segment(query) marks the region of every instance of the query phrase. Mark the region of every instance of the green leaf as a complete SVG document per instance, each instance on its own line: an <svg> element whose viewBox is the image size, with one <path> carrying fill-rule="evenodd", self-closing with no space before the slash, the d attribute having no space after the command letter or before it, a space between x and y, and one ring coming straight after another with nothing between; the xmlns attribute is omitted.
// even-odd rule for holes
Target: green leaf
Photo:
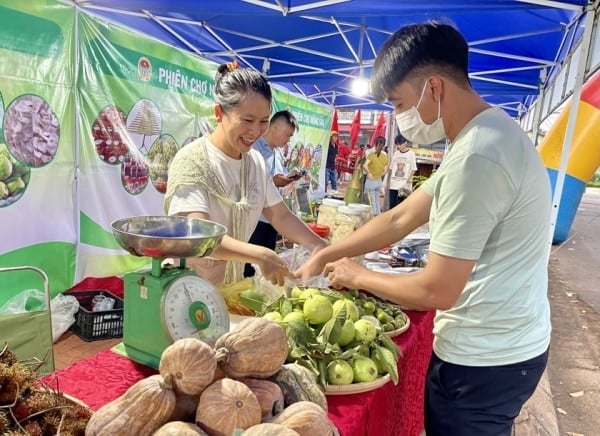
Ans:
<svg viewBox="0 0 600 436"><path fill-rule="evenodd" d="M285 296L281 296L268 305L265 303L261 311L260 312L256 312L257 316L262 316L266 313L274 311L280 312L281 310L281 303L285 298Z"/></svg>
<svg viewBox="0 0 600 436"><path fill-rule="evenodd" d="M343 352L339 357L340 359L344 360L348 360L358 355L359 353L358 349L356 348L352 348Z"/></svg>
<svg viewBox="0 0 600 436"><path fill-rule="evenodd" d="M347 309L345 303L344 305L339 311L336 316L336 321L341 324L342 326L348 317Z"/></svg>
<svg viewBox="0 0 600 436"><path fill-rule="evenodd" d="M317 340L314 333L305 323L298 321L290 321L287 326L287 332L288 338L292 339L294 342L300 346L308 347L312 344L316 344Z"/></svg>
<svg viewBox="0 0 600 436"><path fill-rule="evenodd" d="M385 348L391 352L396 360L399 358L403 357L400 349L396 343L388 336L387 335L379 334L378 339L379 343Z"/></svg>
<svg viewBox="0 0 600 436"><path fill-rule="evenodd" d="M320 289L321 294L329 298L332 303L336 301L336 300L343 299L345 295L341 292L335 290L329 289Z"/></svg>
<svg viewBox="0 0 600 436"><path fill-rule="evenodd" d="M317 364L315 360L309 357L305 358L302 358L295 361L295 363L308 369L315 374L315 376L318 380L319 374L319 370L317 366Z"/></svg>
<svg viewBox="0 0 600 436"><path fill-rule="evenodd" d="M253 310L257 314L263 312L266 306L267 296L257 291L252 289L252 290L243 291L239 293L240 302L246 307L251 310Z"/></svg>
<svg viewBox="0 0 600 436"><path fill-rule="evenodd" d="M398 374L397 362L396 358L392 352L388 349L384 347L377 346L374 351L380 364L382 365L384 371L390 375L391 379L395 385L397 384L399 379Z"/></svg>
<svg viewBox="0 0 600 436"><path fill-rule="evenodd" d="M286 298L281 301L280 313L282 317L282 318L293 311L293 306L292 302L288 299Z"/></svg>
<svg viewBox="0 0 600 436"><path fill-rule="evenodd" d="M319 334L317 337L318 342L325 344L330 343L335 343L338 339L341 332L341 324L337 322L337 318L332 318L325 323L321 329Z"/></svg>
<svg viewBox="0 0 600 436"><path fill-rule="evenodd" d="M327 371L327 366L328 362L324 360L318 360L317 362L319 373L319 381L322 386L325 387L328 385L327 380L327 375L326 377Z"/></svg>
<svg viewBox="0 0 600 436"><path fill-rule="evenodd" d="M308 350L304 347L300 346L296 346L292 348L291 348L289 353L289 357L295 360L295 359L299 359L309 355Z"/></svg>

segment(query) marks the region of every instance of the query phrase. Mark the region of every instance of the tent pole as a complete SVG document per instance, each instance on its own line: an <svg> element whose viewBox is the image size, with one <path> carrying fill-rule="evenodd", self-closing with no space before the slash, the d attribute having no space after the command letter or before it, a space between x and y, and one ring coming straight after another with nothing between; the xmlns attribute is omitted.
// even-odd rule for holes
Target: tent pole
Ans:
<svg viewBox="0 0 600 436"><path fill-rule="evenodd" d="M581 52L577 69L573 91L569 116L563 143L560 165L553 194L551 216L548 244L549 248L548 253L549 257L555 230L565 178L567 164L574 135L580 100L581 92L584 80L586 67L593 34L593 26L595 18L595 12L593 6L588 6L585 17L584 30L581 42Z"/></svg>
<svg viewBox="0 0 600 436"><path fill-rule="evenodd" d="M74 163L73 197L74 209L74 219L76 236L75 247L75 277L73 277L74 283L79 282L82 278L79 270L81 242L81 227L80 218L81 214L80 195L80 148L81 144L80 117L81 112L80 107L80 96L78 85L79 81L80 49L79 26L80 9L78 5L74 4L73 38L75 42L72 44L73 56L73 67L72 72L73 88L74 120L73 118L74 128L74 141L73 145Z"/></svg>
<svg viewBox="0 0 600 436"><path fill-rule="evenodd" d="M540 71L540 90L537 101L535 105L535 110L533 122L533 134L532 139L535 147L537 147L539 140L539 128L542 120L541 119L546 92L546 85L547 73L545 68Z"/></svg>

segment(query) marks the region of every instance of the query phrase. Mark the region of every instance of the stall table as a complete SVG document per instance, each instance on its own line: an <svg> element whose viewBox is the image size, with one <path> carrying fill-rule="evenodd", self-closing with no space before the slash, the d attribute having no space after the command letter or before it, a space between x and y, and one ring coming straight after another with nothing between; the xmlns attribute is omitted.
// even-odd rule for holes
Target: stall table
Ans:
<svg viewBox="0 0 600 436"><path fill-rule="evenodd" d="M387 436L419 436L423 428L424 382L432 347L432 337L433 312L409 312L411 326L406 332L394 339L404 354L398 365L400 380L397 386L390 382L374 391L350 395L328 396L329 417L339 430L342 436L364 436L368 435ZM95 410L123 394L128 388L141 379L156 373L156 370L134 362L109 350L104 350L86 359L79 361L64 369L55 372L45 377L44 381L53 387L82 401Z"/></svg>

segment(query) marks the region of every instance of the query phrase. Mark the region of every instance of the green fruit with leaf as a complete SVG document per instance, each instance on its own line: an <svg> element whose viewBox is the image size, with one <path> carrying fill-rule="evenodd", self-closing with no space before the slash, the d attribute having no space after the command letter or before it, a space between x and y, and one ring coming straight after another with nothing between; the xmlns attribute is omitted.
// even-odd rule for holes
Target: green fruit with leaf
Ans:
<svg viewBox="0 0 600 436"><path fill-rule="evenodd" d="M352 383L354 379L354 369L346 360L337 359L330 362L327 366L327 380L329 384L336 385L347 385Z"/></svg>
<svg viewBox="0 0 600 436"><path fill-rule="evenodd" d="M300 295L301 297L303 290L298 287L297 286L292 288L290 294L292 298L300 298Z"/></svg>
<svg viewBox="0 0 600 436"><path fill-rule="evenodd" d="M263 317L264 318L277 322L281 322L282 321L282 317L280 313L275 311L273 312L269 312L264 314Z"/></svg>
<svg viewBox="0 0 600 436"><path fill-rule="evenodd" d="M359 356L352 359L353 381L356 382L370 382L375 380L378 376L378 369L376 364L371 358L363 356Z"/></svg>
<svg viewBox="0 0 600 436"><path fill-rule="evenodd" d="M311 296L319 295L320 296L322 295L319 289L317 288L307 288L302 291L298 297L300 301L304 302L305 300Z"/></svg>
<svg viewBox="0 0 600 436"><path fill-rule="evenodd" d="M355 330L354 323L351 319L347 319L342 326L340 334L337 341L338 344L343 347L349 344L354 340L355 334Z"/></svg>
<svg viewBox="0 0 600 436"><path fill-rule="evenodd" d="M298 311L293 311L283 317L282 322L287 323L294 321L305 323L306 321L305 317L303 313Z"/></svg>
<svg viewBox="0 0 600 436"><path fill-rule="evenodd" d="M333 316L337 316L340 311L345 307L346 313L346 318L355 321L359 319L359 309L353 301L345 299L338 299L333 304Z"/></svg>
<svg viewBox="0 0 600 436"><path fill-rule="evenodd" d="M307 321L311 324L315 324L316 325L324 323L331 319L333 314L333 307L329 299L322 295L311 295L304 301L303 312Z"/></svg>
<svg viewBox="0 0 600 436"><path fill-rule="evenodd" d="M355 334L355 340L359 342L364 344L368 344L374 340L377 336L377 331L374 325L369 321L365 319L360 319L354 322Z"/></svg>

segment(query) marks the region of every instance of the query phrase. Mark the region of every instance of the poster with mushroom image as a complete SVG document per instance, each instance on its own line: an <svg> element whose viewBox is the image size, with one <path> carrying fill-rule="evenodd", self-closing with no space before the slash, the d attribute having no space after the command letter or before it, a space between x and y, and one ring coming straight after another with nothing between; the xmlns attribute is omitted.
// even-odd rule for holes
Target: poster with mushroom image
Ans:
<svg viewBox="0 0 600 436"><path fill-rule="evenodd" d="M72 286L75 272L77 231L74 217L76 192L75 173L74 97L72 42L74 33L74 8L70 5L56 3L51 0L42 2L16 2L9 0L0 0L0 66L0 223L0 266L29 265L41 268L49 277L50 290L53 295ZM0 304L24 289L39 289L41 284L36 274L5 274L1 276Z"/></svg>
<svg viewBox="0 0 600 436"><path fill-rule="evenodd" d="M211 130L215 124L211 90L216 69L215 65L129 30L103 22L91 16L80 15L81 65L93 66L80 76L79 95L81 143L79 152L81 173L80 184L80 203L81 241L78 254L78 277L99 276L122 273L146 265L150 258L134 258L119 247L113 237L110 225L112 221L129 216L148 215L164 215L162 204L168 181L168 166L179 149L189 138L196 138Z"/></svg>

